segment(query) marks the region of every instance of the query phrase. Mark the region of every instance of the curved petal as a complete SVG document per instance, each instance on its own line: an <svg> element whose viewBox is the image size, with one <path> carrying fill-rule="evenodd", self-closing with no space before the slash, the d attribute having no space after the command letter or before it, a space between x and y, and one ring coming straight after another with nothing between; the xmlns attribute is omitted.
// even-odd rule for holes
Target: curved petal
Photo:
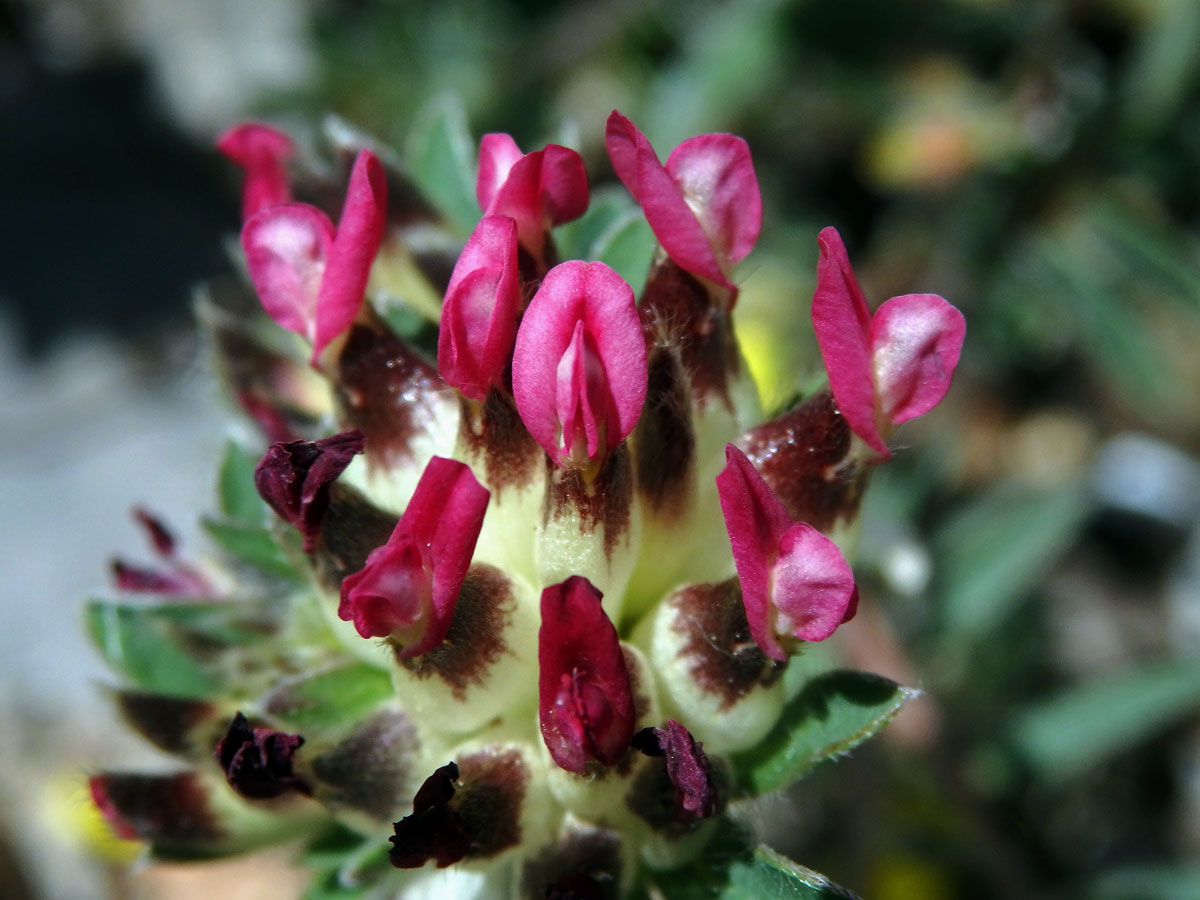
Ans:
<svg viewBox="0 0 1200 900"><path fill-rule="evenodd" d="M819 235L820 255L817 272L817 283L812 302L812 317L817 339L837 406L853 430L869 445L887 458L891 456L875 422L875 391L870 352L870 312L854 274L844 245L836 229L827 226Z"/></svg>
<svg viewBox="0 0 1200 900"><path fill-rule="evenodd" d="M684 140L669 156L665 168L680 188L686 201L699 220L724 269L744 258L754 246L761 230L762 200L748 145L742 138L729 134L707 134Z"/></svg>
<svg viewBox="0 0 1200 900"><path fill-rule="evenodd" d="M343 579L338 616L354 623L362 637L392 637L402 645L401 656L407 658L422 655L440 644L450 627L459 593L471 561L491 493L481 486L467 466L454 460L434 456L427 466L404 513L387 543L371 552L363 569Z"/></svg>
<svg viewBox="0 0 1200 900"><path fill-rule="evenodd" d="M772 570L779 554L781 541L793 524L784 507L742 451L730 443L726 447L726 466L716 478L718 494L729 537L751 635L765 653L778 660L786 660L786 654L776 637L772 623L773 615L770 608Z"/></svg>
<svg viewBox="0 0 1200 900"><path fill-rule="evenodd" d="M321 284L317 306L317 323L313 351L314 363L329 343L348 328L356 317L363 300L371 268L381 242L386 219L387 190L385 174L381 163L369 150L359 153L352 171L342 212Z"/></svg>
<svg viewBox="0 0 1200 900"><path fill-rule="evenodd" d="M527 308L518 332L513 357L513 389L518 411L530 434L560 466L587 462L573 453L583 441L588 460L595 460L618 446L634 428L645 400L648 376L645 346L632 290L617 273L601 262L569 261L550 270ZM590 438L579 414L585 407L594 420L594 439Z"/></svg>
<svg viewBox="0 0 1200 900"><path fill-rule="evenodd" d="M879 307L871 323L870 343L875 385L881 415L894 425L924 414L939 403L949 388L965 335L965 320L957 309L939 296L930 294L914 294L892 298Z"/></svg>
<svg viewBox="0 0 1200 900"><path fill-rule="evenodd" d="M243 169L242 216L244 221L263 208L289 202L291 198L290 186L285 164L294 153L294 144L287 134L264 124L253 122L236 124L221 134L216 141L216 149Z"/></svg>
<svg viewBox="0 0 1200 900"><path fill-rule="evenodd" d="M680 186L661 163L649 142L630 120L614 110L610 115L606 127L606 147L615 172L641 207L649 225L668 256L680 266L690 272L728 288L733 288L721 267L705 229L686 200Z"/></svg>
<svg viewBox="0 0 1200 900"><path fill-rule="evenodd" d="M578 218L586 212L589 201L589 192L586 168L582 157L574 150L560 145L550 144L545 147L541 164L540 181L540 194L543 213L548 225L560 225Z"/></svg>
<svg viewBox="0 0 1200 900"><path fill-rule="evenodd" d="M592 761L612 767L624 756L633 736L635 713L631 682L616 630L602 608L602 595L585 577L575 575L563 582L546 588L541 595L541 626L539 632L539 716L541 733L552 758L564 769L583 775Z"/></svg>
<svg viewBox="0 0 1200 900"><path fill-rule="evenodd" d="M482 219L464 248L453 271L442 308L438 348L438 367L445 381L471 399L482 401L490 387L502 385L504 370L511 356L520 310L516 222L508 216L490 216Z"/></svg>
<svg viewBox="0 0 1200 900"><path fill-rule="evenodd" d="M857 608L858 593L851 568L834 542L806 523L797 523L788 529L779 545L779 556L772 568L771 602L776 609L774 631L805 641L822 641L829 637L839 625L853 617Z"/></svg>
<svg viewBox="0 0 1200 900"><path fill-rule="evenodd" d="M481 138L479 150L479 160L476 187L476 197L481 210L487 211L500 188L506 181L513 166L523 155L515 141L510 135L503 133L488 133Z"/></svg>
<svg viewBox="0 0 1200 900"><path fill-rule="evenodd" d="M316 336L318 297L329 254L334 240L334 229L328 217L317 208L304 204L284 204L263 209L246 221L241 234L241 242L246 258L250 277L264 309L279 325L312 341Z"/></svg>

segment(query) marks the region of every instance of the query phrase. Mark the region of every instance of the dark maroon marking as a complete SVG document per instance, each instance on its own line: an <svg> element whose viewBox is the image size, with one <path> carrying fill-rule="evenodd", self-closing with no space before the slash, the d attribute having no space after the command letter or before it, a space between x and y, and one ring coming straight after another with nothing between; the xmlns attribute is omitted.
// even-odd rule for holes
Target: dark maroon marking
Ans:
<svg viewBox="0 0 1200 900"><path fill-rule="evenodd" d="M463 819L450 804L457 793L455 783L459 778L459 770L456 764L452 761L437 769L424 782L413 799L413 812L394 823L394 835L388 839L393 845L389 852L389 860L394 867L403 869L420 868L429 860L436 860L437 868L444 868L464 859L471 845L471 833Z"/></svg>
<svg viewBox="0 0 1200 900"><path fill-rule="evenodd" d="M745 452L794 520L807 523L826 534L841 520L850 520L857 514L870 472L870 467L857 462L849 456L852 444L850 427L836 406L831 391L821 390L776 420L754 428L737 441L737 446Z"/></svg>
<svg viewBox="0 0 1200 900"><path fill-rule="evenodd" d="M397 517L374 506L362 493L352 486L336 483L331 487L319 544L311 558L319 580L328 589L336 592L346 576L362 569L370 552L386 543L398 521Z"/></svg>
<svg viewBox="0 0 1200 900"><path fill-rule="evenodd" d="M703 283L664 255L653 265L643 289L639 306L647 347L664 344L678 348L684 369L690 376L692 394L702 403L713 396L730 408L728 385L730 377L737 374L740 368L738 349L726 304L713 297Z"/></svg>
<svg viewBox="0 0 1200 900"><path fill-rule="evenodd" d="M461 788L451 805L463 820L472 839L468 857L475 859L488 858L518 844L521 839L520 819L530 775L521 753L513 748L502 751L486 748L459 759Z"/></svg>
<svg viewBox="0 0 1200 900"><path fill-rule="evenodd" d="M615 832L606 828L580 826L574 829L556 844L544 849L527 863L522 879L522 897L561 900L616 900L619 892L621 868L620 849L620 836Z"/></svg>
<svg viewBox="0 0 1200 900"><path fill-rule="evenodd" d="M487 395L478 416L473 411L479 408L464 399L459 431L473 457L483 459L487 484L498 499L506 488L519 489L528 485L536 474L543 457L543 450L530 435L521 419L510 394L492 388Z"/></svg>
<svg viewBox="0 0 1200 900"><path fill-rule="evenodd" d="M786 665L768 657L751 637L737 578L720 583L693 585L680 589L669 600L676 610L672 628L687 638L679 655L687 660L690 672L700 688L707 693L719 695L723 709L728 709L753 689L772 684L782 675Z"/></svg>
<svg viewBox="0 0 1200 900"><path fill-rule="evenodd" d="M411 794L411 764L418 748L417 732L411 721L401 712L390 710L374 716L312 762L317 798L332 809L353 808L382 820L392 819L402 810Z"/></svg>
<svg viewBox="0 0 1200 900"><path fill-rule="evenodd" d="M649 350L648 368L649 372L647 396L633 439L638 491L659 515L678 516L688 508L693 489L696 444L692 416L692 401L686 377L677 348L656 345Z"/></svg>
<svg viewBox="0 0 1200 900"><path fill-rule="evenodd" d="M508 649L504 634L514 607L511 582L501 570L486 564L471 565L461 588L450 627L443 641L430 652L411 658L401 658L397 649L396 662L420 678L439 677L450 689L455 699L464 700L469 687L485 685L491 668Z"/></svg>
<svg viewBox="0 0 1200 900"><path fill-rule="evenodd" d="M116 691L113 696L119 712L131 728L157 748L176 755L190 755L200 741L195 732L200 726L213 721L216 714L216 707L208 701L187 699L134 691Z"/></svg>
<svg viewBox="0 0 1200 900"><path fill-rule="evenodd" d="M436 398L447 390L435 368L382 323L373 321L370 326L359 324L352 325L338 361L334 388L342 420L350 427L360 429L365 435L368 464L373 467L387 467L412 460L411 443L433 417Z"/></svg>
<svg viewBox="0 0 1200 900"><path fill-rule="evenodd" d="M605 460L592 483L588 484L582 470L557 468L548 456L544 456L547 469L546 520L560 517L569 509L577 510L581 520L581 529L586 533L600 526L604 527L604 551L610 556L617 542L630 528L633 493L632 465L627 443L621 443Z"/></svg>
<svg viewBox="0 0 1200 900"><path fill-rule="evenodd" d="M224 838L226 832L218 824L211 809L205 787L195 771L164 776L129 774L104 774L92 777L89 783L93 799L105 818L122 837L144 839L159 848L176 851L202 851Z"/></svg>

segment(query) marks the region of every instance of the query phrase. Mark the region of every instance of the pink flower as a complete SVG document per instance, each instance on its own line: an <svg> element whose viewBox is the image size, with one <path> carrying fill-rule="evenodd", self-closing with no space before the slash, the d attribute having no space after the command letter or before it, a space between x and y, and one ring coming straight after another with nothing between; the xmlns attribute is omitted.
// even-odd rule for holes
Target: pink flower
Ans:
<svg viewBox="0 0 1200 900"><path fill-rule="evenodd" d="M504 371L512 353L521 303L517 256L518 238L516 221L508 216L486 216L480 222L466 244L453 270L443 303L438 348L438 367L445 381L471 400L483 401L490 387L502 387Z"/></svg>
<svg viewBox="0 0 1200 900"><path fill-rule="evenodd" d="M835 544L811 526L793 522L778 499L744 454L731 444L726 446L726 466L716 479L719 497L728 532L751 635L766 654L782 662L788 657L779 637L817 642L828 638L839 625L851 619L857 610L858 593L850 567Z"/></svg>
<svg viewBox="0 0 1200 900"><path fill-rule="evenodd" d="M541 627L539 633L539 710L541 733L552 758L562 769L584 775L593 761L605 766L615 765L629 748L633 735L635 713L630 678L615 628L601 607L602 594L583 576L573 576L544 590L541 598Z"/></svg>
<svg viewBox="0 0 1200 900"><path fill-rule="evenodd" d="M233 126L220 135L216 142L217 149L243 169L242 218L246 220L264 208L289 202L292 197L285 164L294 153L294 145L289 135L263 124L248 122Z"/></svg>
<svg viewBox="0 0 1200 900"><path fill-rule="evenodd" d="M553 144L524 156L511 136L501 133L486 134L481 138L476 193L480 207L486 216L505 215L515 219L521 245L537 259L542 260L546 237L551 227L576 219L586 211L589 199L587 176L582 158L575 150Z"/></svg>
<svg viewBox="0 0 1200 900"><path fill-rule="evenodd" d="M762 207L761 195L747 144L742 138L728 134L707 134L687 139L673 150L664 167L647 139L632 122L614 110L609 117L606 129L606 147L616 174L641 206L647 221L668 256L685 270L732 290L728 272L753 248L761 229Z"/></svg>
<svg viewBox="0 0 1200 900"><path fill-rule="evenodd" d="M353 622L361 637L391 637L402 649L399 655L408 659L426 653L441 643L450 626L461 587L467 574L491 493L479 484L468 466L447 458L433 457L427 466L404 513L386 544L370 553L363 569L343 579L338 617Z"/></svg>
<svg viewBox="0 0 1200 900"><path fill-rule="evenodd" d="M312 362L317 362L323 350L355 320L363 300L370 270L383 235L386 212L386 181L381 163L371 152L363 150L357 158L350 179L347 196L336 232L327 215L307 204L290 203L261 209L244 224L241 239L253 284L266 311L281 326L307 338L313 345Z"/></svg>
<svg viewBox="0 0 1200 900"><path fill-rule="evenodd" d="M601 262L570 261L550 269L530 303L518 331L513 358L513 389L518 411L529 432L559 466L582 466L605 457L627 437L637 422L646 395L648 376L645 344L631 287L614 271Z"/></svg>
<svg viewBox="0 0 1200 900"><path fill-rule="evenodd" d="M872 316L852 269L845 247L836 229L827 226L819 235L820 256L812 308L813 324L837 405L854 431L886 459L891 457L885 439L894 426L928 412L941 400L949 388L965 334L965 321L961 313L937 294L911 294L888 299Z"/></svg>

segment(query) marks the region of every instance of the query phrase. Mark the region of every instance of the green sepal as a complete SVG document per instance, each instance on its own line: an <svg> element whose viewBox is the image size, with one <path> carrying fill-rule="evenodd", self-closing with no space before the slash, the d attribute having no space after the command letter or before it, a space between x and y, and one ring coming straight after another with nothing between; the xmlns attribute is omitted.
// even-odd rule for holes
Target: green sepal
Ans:
<svg viewBox="0 0 1200 900"><path fill-rule="evenodd" d="M481 216L475 195L474 143L469 134L464 110L457 97L443 96L424 107L414 120L406 147L406 159L414 179L420 188L463 236L472 233Z"/></svg>
<svg viewBox="0 0 1200 900"><path fill-rule="evenodd" d="M89 636L105 662L143 690L174 697L205 698L214 695L220 689L220 681L208 668L197 661L185 645L188 630L181 627L180 617L195 607L188 606L152 607L136 606L103 601L91 601L85 608L85 622Z"/></svg>
<svg viewBox="0 0 1200 900"><path fill-rule="evenodd" d="M757 795L785 787L801 777L820 762L846 753L879 731L916 692L877 675L849 670L838 670L814 678L785 707L776 726L758 745L734 758L732 767L736 773L735 791L744 795Z"/></svg>
<svg viewBox="0 0 1200 900"><path fill-rule="evenodd" d="M721 820L717 835L700 859L688 866L665 874L654 886L659 895L670 900L857 900L856 895L832 883L823 876L791 861L762 844L755 844L749 832L727 819Z"/></svg>
<svg viewBox="0 0 1200 900"><path fill-rule="evenodd" d="M271 576L291 580L301 580L301 575L271 530L262 526L204 518L201 525L220 547L237 559Z"/></svg>
<svg viewBox="0 0 1200 900"><path fill-rule="evenodd" d="M264 711L291 727L304 732L328 731L361 720L376 707L394 695L390 673L362 663L351 663L288 682L275 690L264 700Z"/></svg>

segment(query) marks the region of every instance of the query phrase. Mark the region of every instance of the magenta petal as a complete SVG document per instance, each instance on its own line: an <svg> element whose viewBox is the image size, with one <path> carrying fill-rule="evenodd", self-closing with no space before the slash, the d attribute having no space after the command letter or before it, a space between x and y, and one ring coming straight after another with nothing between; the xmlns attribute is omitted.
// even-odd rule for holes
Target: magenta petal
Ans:
<svg viewBox="0 0 1200 900"><path fill-rule="evenodd" d="M642 208L647 221L668 256L681 267L697 275L729 288L733 287L723 271L710 239L697 215L685 200L681 187L661 163L649 142L630 120L614 110L610 115L606 128L606 147L615 172ZM760 200L758 216L762 217Z"/></svg>
<svg viewBox="0 0 1200 900"><path fill-rule="evenodd" d="M518 332L513 357L513 389L518 411L531 435L559 465L581 465L614 449L634 428L644 403L648 377L645 346L632 290L619 275L603 263L571 261L551 269L528 306Z"/></svg>
<svg viewBox="0 0 1200 900"><path fill-rule="evenodd" d="M670 154L665 168L678 185L708 237L722 265L726 269L746 256L757 241L761 229L762 200L748 145L742 138L728 134L707 134L685 140Z"/></svg>
<svg viewBox="0 0 1200 900"><path fill-rule="evenodd" d="M542 623L539 632L539 713L541 733L552 758L565 770L584 775L592 761L608 767L619 762L632 742L635 714L631 683L616 629L603 610L601 593L584 577L574 576L561 583L544 589L541 599Z"/></svg>
<svg viewBox="0 0 1200 900"><path fill-rule="evenodd" d="M788 657L775 636L770 606L772 569L779 554L780 542L793 524L784 507L742 451L730 443L726 448L726 466L716 478L717 490L729 537L751 635L765 653L778 660L784 660Z"/></svg>
<svg viewBox="0 0 1200 900"><path fill-rule="evenodd" d="M290 137L282 132L260 123L248 122L233 126L220 135L216 142L217 150L243 168L242 217L244 221L261 209L289 202L291 198L290 187L285 165L294 152L294 145Z"/></svg>
<svg viewBox="0 0 1200 900"><path fill-rule="evenodd" d="M317 330L318 297L334 237L333 225L323 212L305 204L284 204L263 209L246 222L241 233L241 243L246 256L249 274L264 309L282 327L314 341Z"/></svg>
<svg viewBox="0 0 1200 900"><path fill-rule="evenodd" d="M490 133L483 136L480 141L478 170L476 186L476 197L481 209L487 211L496 195L507 179L512 168L523 155L515 141L510 135L502 133Z"/></svg>
<svg viewBox="0 0 1200 900"><path fill-rule="evenodd" d="M558 225L577 219L586 212L589 201L589 191L585 164L579 153L567 147L552 144L545 147L541 164L540 181L540 193L543 212L548 225Z"/></svg>
<svg viewBox="0 0 1200 900"><path fill-rule="evenodd" d="M314 363L331 340L349 328L356 317L363 300L371 268L381 242L386 219L386 177L381 163L370 151L364 150L359 154L352 171L342 212L321 283L317 305L317 319L312 356Z"/></svg>
<svg viewBox="0 0 1200 900"><path fill-rule="evenodd" d="M939 403L949 388L965 335L965 320L959 311L940 296L929 294L915 294L892 298L879 307L871 323L870 343L880 415L895 425L924 414Z"/></svg>
<svg viewBox="0 0 1200 900"><path fill-rule="evenodd" d="M890 457L890 452L875 422L875 392L869 341L871 314L853 271L844 245L836 229L827 226L819 235L820 254L817 273L817 282L812 304L812 318L817 339L838 408L852 428L866 443L886 457Z"/></svg>
<svg viewBox="0 0 1200 900"><path fill-rule="evenodd" d="M838 626L853 616L857 606L857 590L851 568L834 542L807 524L797 523L788 529L779 545L779 556L772 568L771 601L776 610L774 629L781 634L787 634L804 641L822 641L829 637Z"/></svg>
<svg viewBox="0 0 1200 900"><path fill-rule="evenodd" d="M582 159L574 150L557 145L550 145L543 149L527 154L513 163L496 189L484 210L487 215L502 215L511 217L516 221L521 244L534 255L541 255L546 233L551 226L576 218L586 210L588 199L586 173ZM505 142L495 142L494 155L489 157L496 172L500 172L500 163L494 160L506 161L511 148ZM484 157L481 146L480 184L484 174Z"/></svg>
<svg viewBox="0 0 1200 900"><path fill-rule="evenodd" d="M491 493L477 482L469 467L457 461L436 456L430 460L401 519L386 544L370 553L363 569L343 579L338 616L353 623L362 637L392 637L402 646L401 657L421 656L441 643L450 626L461 587L471 561Z"/></svg>
<svg viewBox="0 0 1200 900"><path fill-rule="evenodd" d="M490 216L482 219L464 248L451 276L442 309L438 349L438 367L445 381L471 399L482 401L491 386L502 386L504 370L511 356L520 310L516 222L507 216Z"/></svg>

